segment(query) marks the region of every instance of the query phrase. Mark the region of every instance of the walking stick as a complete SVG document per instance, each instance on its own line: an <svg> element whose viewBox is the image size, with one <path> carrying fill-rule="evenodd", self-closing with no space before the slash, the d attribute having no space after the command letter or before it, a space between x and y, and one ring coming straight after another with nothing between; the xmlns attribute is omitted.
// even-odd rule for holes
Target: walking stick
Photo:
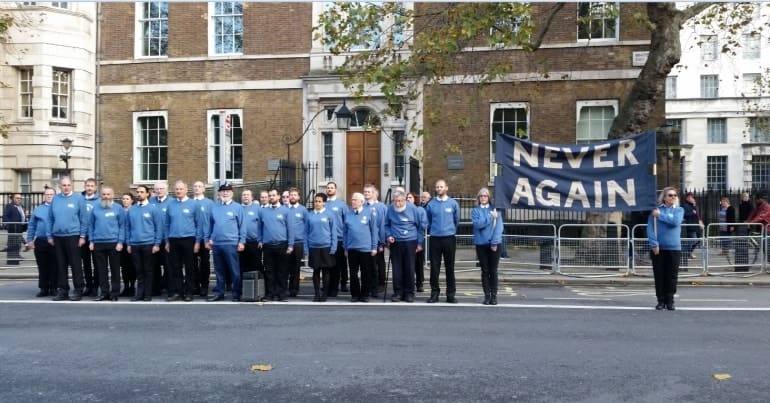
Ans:
<svg viewBox="0 0 770 403"><path fill-rule="evenodd" d="M383 302L386 302L387 294L389 271L390 271L392 256L392 251L389 250L388 263L387 261L386 272L385 285L385 289L383 293Z"/></svg>

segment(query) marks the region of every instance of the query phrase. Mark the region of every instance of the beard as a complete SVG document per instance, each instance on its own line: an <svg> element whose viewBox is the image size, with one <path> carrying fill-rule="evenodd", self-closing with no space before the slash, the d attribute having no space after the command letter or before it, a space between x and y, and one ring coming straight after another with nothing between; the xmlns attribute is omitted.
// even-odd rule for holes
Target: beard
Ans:
<svg viewBox="0 0 770 403"><path fill-rule="evenodd" d="M113 201L111 200L101 200L100 204L102 205L100 206L106 209L111 208Z"/></svg>

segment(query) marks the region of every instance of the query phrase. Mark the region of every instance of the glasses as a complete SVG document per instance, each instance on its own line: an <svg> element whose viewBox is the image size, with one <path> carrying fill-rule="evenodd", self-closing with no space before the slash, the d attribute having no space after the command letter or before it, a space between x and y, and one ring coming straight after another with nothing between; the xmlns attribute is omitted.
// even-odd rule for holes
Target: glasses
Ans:
<svg viewBox="0 0 770 403"><path fill-rule="evenodd" d="M674 194L668 194L665 196L670 197L675 197L678 195Z"/></svg>

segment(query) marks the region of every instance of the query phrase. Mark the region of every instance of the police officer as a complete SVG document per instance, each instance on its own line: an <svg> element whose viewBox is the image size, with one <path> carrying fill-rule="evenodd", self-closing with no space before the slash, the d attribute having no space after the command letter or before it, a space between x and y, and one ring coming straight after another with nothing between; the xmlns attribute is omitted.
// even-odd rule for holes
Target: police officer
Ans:
<svg viewBox="0 0 770 403"><path fill-rule="evenodd" d="M446 287L446 302L451 303L458 303L455 297L456 289L454 268L456 247L456 235L460 214L459 204L447 194L449 188L443 179L439 179L435 183L436 196L425 207L428 220L431 295L427 302L432 303L438 302L440 293L439 278L441 260L443 256L445 269Z"/></svg>
<svg viewBox="0 0 770 403"><path fill-rule="evenodd" d="M84 289L86 285L83 276L82 263L80 254L82 246L85 245L88 227L88 211L87 204L82 195L74 192L70 177L62 177L59 181L61 192L52 199L48 222L48 241L55 249L57 265L57 284L58 290L54 300L61 301L68 299L78 301L82 299ZM69 297L68 267L72 267L73 295Z"/></svg>
<svg viewBox="0 0 770 403"><path fill-rule="evenodd" d="M212 302L223 300L225 292L225 271L229 272L232 279L232 302L239 302L241 294L241 281L239 259L239 252L244 251L246 238L246 228L242 206L233 200L233 186L228 181L219 186L221 201L214 205L210 218L210 224L204 232L207 240L207 247L213 251L216 276L216 284L213 296L206 300Z"/></svg>
<svg viewBox="0 0 770 403"><path fill-rule="evenodd" d="M166 239L165 248L169 256L168 285L168 296L167 301L172 302L182 300L188 302L193 300L194 289L198 288L194 261L196 255L199 251L199 246L203 239L203 230L204 222L200 219L202 215L198 207L198 203L187 196L188 189L186 183L180 180L174 184L174 198L167 203L165 219L165 227Z"/></svg>
<svg viewBox="0 0 770 403"><path fill-rule="evenodd" d="M149 191L146 185L138 185L137 190L137 202L129 209L126 224L126 237L128 244L128 251L132 258L133 264L137 274L136 293L131 301L151 301L153 293L154 269L154 257L159 253L162 240L163 228L163 220L160 209L154 204L149 203Z"/></svg>
<svg viewBox="0 0 770 403"><path fill-rule="evenodd" d="M343 221L344 229L343 233L344 239L343 244L348 261L351 298L351 302L369 302L370 288L375 283L374 258L378 252L378 243L379 229L373 215L372 208L364 208L364 195L360 193L354 193L351 197L350 209L347 210Z"/></svg>
<svg viewBox="0 0 770 403"><path fill-rule="evenodd" d="M414 269L416 252L423 250L423 239L421 234L426 223L414 204L406 202L406 196L403 191L397 190L393 195L393 204L389 206L384 219L386 241L390 249L393 272L393 294L391 298L393 302L405 301L410 303L414 301Z"/></svg>
<svg viewBox="0 0 770 403"><path fill-rule="evenodd" d="M104 185L101 190L101 201L95 205L91 211L88 235L89 243L89 249L93 256L94 265L97 271L101 293L94 301L101 301L106 300L117 301L120 290L120 260L119 253L123 250L125 239L125 214L121 206L113 202L114 195L113 188ZM109 264L109 278L107 268Z"/></svg>
<svg viewBox="0 0 770 403"><path fill-rule="evenodd" d="M263 252L263 261L265 272L266 297L274 301L288 302L288 264L289 255L293 252L294 238L295 238L291 212L287 207L281 204L281 198L277 190L271 189L268 194L270 206L262 210L261 237L262 241L261 245Z"/></svg>
<svg viewBox="0 0 770 403"><path fill-rule="evenodd" d="M50 206L55 193L53 188L47 187L44 192L44 202L33 211L28 224L27 235L27 247L33 249L38 269L38 283L40 290L36 296L37 297L55 296L56 282L56 260L54 248L47 242L48 236L47 230L48 228L47 222L49 215Z"/></svg>
<svg viewBox="0 0 770 403"><path fill-rule="evenodd" d="M335 259L335 265L330 272L330 280L328 294L329 297L336 297L339 291L348 292L348 274L347 261L344 248L342 244L343 240L343 218L347 209L347 205L344 201L337 198L337 184L331 180L326 186L326 191L327 199L325 203L325 208L332 213L335 220L335 227L337 231L337 235L338 243L334 257Z"/></svg>

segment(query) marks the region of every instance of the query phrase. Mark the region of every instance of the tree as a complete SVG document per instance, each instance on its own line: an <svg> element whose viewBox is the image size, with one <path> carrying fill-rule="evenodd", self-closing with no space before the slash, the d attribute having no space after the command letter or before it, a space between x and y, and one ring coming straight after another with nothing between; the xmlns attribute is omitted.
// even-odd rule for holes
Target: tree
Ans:
<svg viewBox="0 0 770 403"><path fill-rule="evenodd" d="M9 14L2 14L0 17L0 43L6 43L7 39L7 33L9 29L13 24L14 20ZM4 116L0 113L0 137L7 138L8 136L9 127ZM1 86L6 84L0 83Z"/></svg>

